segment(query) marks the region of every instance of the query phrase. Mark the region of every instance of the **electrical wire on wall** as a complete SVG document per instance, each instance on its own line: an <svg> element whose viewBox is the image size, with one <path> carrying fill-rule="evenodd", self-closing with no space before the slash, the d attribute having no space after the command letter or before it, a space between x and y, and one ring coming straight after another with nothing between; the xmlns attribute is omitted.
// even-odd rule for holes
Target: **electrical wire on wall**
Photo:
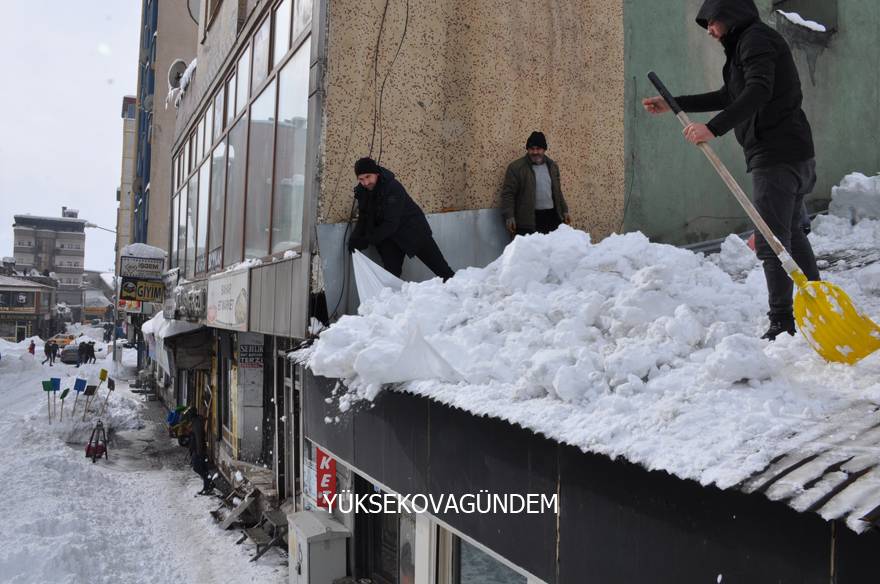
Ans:
<svg viewBox="0 0 880 584"><path fill-rule="evenodd" d="M377 164L381 159L383 148L383 135L382 112L385 86L404 44L407 33L410 14L409 0L405 0L405 12L403 32L399 41L393 57L379 86L379 53L384 32L390 0L385 0L380 19L379 28L374 48L372 79L374 88L373 105L373 118L370 147L368 155L372 157L375 149L377 133L379 138ZM350 284L350 255L346 252L355 215L356 201L353 199L345 231L342 238L343 269L343 279L339 295L329 315L331 321L339 316L338 312ZM351 142L357 120L356 113L350 127L345 150L347 155L351 151ZM338 173L333 190L335 200L339 192L339 184L343 173ZM370 77L368 77L361 91L362 96Z"/></svg>

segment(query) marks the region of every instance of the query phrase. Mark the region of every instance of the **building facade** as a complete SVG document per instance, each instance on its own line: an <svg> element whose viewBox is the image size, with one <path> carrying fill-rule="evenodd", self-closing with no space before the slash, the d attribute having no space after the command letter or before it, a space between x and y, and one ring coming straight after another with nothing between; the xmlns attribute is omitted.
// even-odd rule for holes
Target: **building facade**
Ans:
<svg viewBox="0 0 880 584"><path fill-rule="evenodd" d="M26 274L34 270L43 276L54 272L58 285L56 301L67 304L71 309L75 320L80 320L83 302L83 283L85 240L85 220L78 218L78 210L62 207L61 217L45 217L26 215L14 215L14 254L17 269Z"/></svg>
<svg viewBox="0 0 880 584"><path fill-rule="evenodd" d="M134 166L136 154L136 98L132 96L124 96L122 105L121 117L123 121L123 132L120 186L117 191L117 200L116 243L115 247L116 255L115 265L118 272L119 259L122 248L132 242L133 234L132 214L133 204L132 182L134 178Z"/></svg>
<svg viewBox="0 0 880 584"><path fill-rule="evenodd" d="M170 151L174 135L176 117L174 107L165 101L169 91L169 70L172 64L179 60L189 63L195 55L197 40L197 14L190 14L189 9L195 3L170 0L142 0L142 22L139 49L136 130L137 147L133 195L133 242L144 243L166 249L169 230L167 211L170 199L171 156Z"/></svg>

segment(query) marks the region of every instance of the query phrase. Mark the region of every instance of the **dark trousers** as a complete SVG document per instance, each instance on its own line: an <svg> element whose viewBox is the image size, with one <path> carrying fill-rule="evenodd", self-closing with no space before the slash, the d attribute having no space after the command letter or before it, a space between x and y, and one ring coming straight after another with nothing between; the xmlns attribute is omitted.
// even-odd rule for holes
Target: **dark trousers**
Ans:
<svg viewBox="0 0 880 584"><path fill-rule="evenodd" d="M535 213L536 224L534 228L522 228L518 227L516 231L516 235L528 235L536 232L544 234L548 234L558 228L561 223L558 212L554 209L536 210Z"/></svg>
<svg viewBox="0 0 880 584"><path fill-rule="evenodd" d="M203 479L203 490L206 491L212 489L212 482L210 478L209 467L206 456L193 453L191 460L193 470Z"/></svg>
<svg viewBox="0 0 880 584"><path fill-rule="evenodd" d="M813 251L803 227L803 197L811 192L816 182L815 161L811 159L803 162L780 164L752 170L755 207L810 281L819 280L819 272ZM782 267L781 263L762 235L757 231L755 241L757 256L762 260L768 288L770 319L774 321L793 319L792 304L793 282Z"/></svg>
<svg viewBox="0 0 880 584"><path fill-rule="evenodd" d="M415 255L429 269L437 276L441 277L445 282L455 274L446 261L441 251L432 236L428 238ZM389 238L379 243L377 247L385 269L397 277L401 276L405 252Z"/></svg>

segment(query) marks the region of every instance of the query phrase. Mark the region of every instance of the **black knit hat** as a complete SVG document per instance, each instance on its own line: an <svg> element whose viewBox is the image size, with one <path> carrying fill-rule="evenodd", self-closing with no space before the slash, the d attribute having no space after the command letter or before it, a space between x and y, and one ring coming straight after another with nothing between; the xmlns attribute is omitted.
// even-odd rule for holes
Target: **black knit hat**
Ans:
<svg viewBox="0 0 880 584"><path fill-rule="evenodd" d="M354 168L356 176L364 174L381 174L380 168L372 158L368 157L363 157L356 161Z"/></svg>
<svg viewBox="0 0 880 584"><path fill-rule="evenodd" d="M547 149L547 142L545 137L542 132L532 132L529 137L526 143L526 149L534 147L545 149Z"/></svg>

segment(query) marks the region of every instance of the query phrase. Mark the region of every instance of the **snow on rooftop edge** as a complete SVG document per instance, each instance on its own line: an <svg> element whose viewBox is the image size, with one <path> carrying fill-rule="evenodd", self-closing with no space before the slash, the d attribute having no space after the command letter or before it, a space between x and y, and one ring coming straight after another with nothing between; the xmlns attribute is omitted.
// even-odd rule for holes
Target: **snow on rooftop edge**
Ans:
<svg viewBox="0 0 880 584"><path fill-rule="evenodd" d="M500 418L588 452L624 457L646 467L726 489L763 470L776 457L840 434L840 428L859 426L880 405L880 357L873 355L854 367L824 363L799 336L770 344L758 339L765 325L766 295L763 274L752 252L737 238L729 239L721 256L706 258L681 249L652 243L639 233L611 237L592 245L587 235L565 227L550 235L518 238L497 261L484 269L464 269L444 286L437 280L404 286L399 295L386 292L361 308L359 317L344 317L321 335L307 357L314 374L345 379L350 390L338 403L344 412L358 399L371 398L411 360L405 341L417 327L442 357L468 379L467 383L425 379L404 382L399 388L476 414ZM874 250L880 242L880 222L868 220L853 226L839 217L819 217L811 237L818 254ZM822 277L842 286L871 316L880 313L880 273L859 282L862 271L839 265ZM848 524L857 532L860 526L854 516L862 509L856 500Z"/></svg>
<svg viewBox="0 0 880 584"><path fill-rule="evenodd" d="M164 260L167 254L164 249L142 243L132 243L124 247L121 252L120 256L126 256L143 258L160 259Z"/></svg>

